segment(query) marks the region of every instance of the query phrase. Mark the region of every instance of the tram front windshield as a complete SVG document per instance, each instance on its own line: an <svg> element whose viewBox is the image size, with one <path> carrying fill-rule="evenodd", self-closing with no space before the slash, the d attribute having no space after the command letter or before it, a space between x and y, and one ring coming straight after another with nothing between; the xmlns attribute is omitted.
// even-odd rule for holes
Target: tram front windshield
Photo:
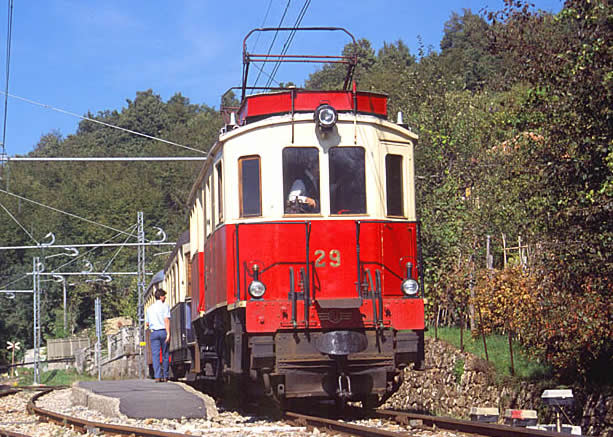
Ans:
<svg viewBox="0 0 613 437"><path fill-rule="evenodd" d="M285 214L316 214L320 213L319 152L317 148L297 147L288 147L283 150L283 181L285 205Z"/></svg>
<svg viewBox="0 0 613 437"><path fill-rule="evenodd" d="M365 164L365 153L363 147L334 147L329 150L330 192L330 204L331 214L366 214Z"/></svg>

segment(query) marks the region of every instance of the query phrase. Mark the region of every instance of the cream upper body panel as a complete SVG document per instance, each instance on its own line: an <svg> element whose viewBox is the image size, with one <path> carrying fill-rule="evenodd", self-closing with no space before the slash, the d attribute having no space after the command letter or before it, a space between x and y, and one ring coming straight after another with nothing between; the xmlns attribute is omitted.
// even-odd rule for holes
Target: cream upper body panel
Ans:
<svg viewBox="0 0 613 437"><path fill-rule="evenodd" d="M238 159L245 156L259 155L261 165L261 176L262 216L251 220L276 220L285 218L282 184L283 176L282 150L286 147L317 147L319 151L321 198L321 216L330 217L330 200L327 194L330 179L328 161L328 153L332 147L363 147L365 151L365 164L367 211L366 216L372 219L382 219L386 218L385 157L387 153L400 154L405 162L403 166L404 203L405 219L416 220L413 182L414 178L413 151L417 136L408 130L373 116L345 114L339 114L339 119L333 131L324 134L315 126L311 114L297 114L293 118L289 115L274 117L236 129L220 137L220 143L224 143L223 154L225 163L226 181L225 193L230 196L226 202L226 223L246 220L240 214L237 185L239 176ZM350 216L333 216L329 218L346 219Z"/></svg>

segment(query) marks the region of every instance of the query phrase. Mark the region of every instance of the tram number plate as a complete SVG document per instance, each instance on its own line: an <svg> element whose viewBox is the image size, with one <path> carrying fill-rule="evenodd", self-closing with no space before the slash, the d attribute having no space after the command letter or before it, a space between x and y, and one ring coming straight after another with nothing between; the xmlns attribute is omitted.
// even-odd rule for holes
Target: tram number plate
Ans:
<svg viewBox="0 0 613 437"><path fill-rule="evenodd" d="M328 252L327 254L325 250L318 249L314 251L315 259L315 267L324 267L329 264L329 266L333 267L337 267L341 266L341 254L339 250L333 249Z"/></svg>

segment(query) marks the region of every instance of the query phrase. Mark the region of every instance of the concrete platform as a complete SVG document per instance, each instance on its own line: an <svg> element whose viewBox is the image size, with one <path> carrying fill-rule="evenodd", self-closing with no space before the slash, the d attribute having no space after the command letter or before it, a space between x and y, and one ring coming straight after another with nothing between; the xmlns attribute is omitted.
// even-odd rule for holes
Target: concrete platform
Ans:
<svg viewBox="0 0 613 437"><path fill-rule="evenodd" d="M195 418L210 418L218 415L214 400L210 397L193 389L185 384L171 382L157 383L150 379L134 379L132 380L119 380L80 382L74 383L72 387L72 404L85 406L111 417L120 417L124 416L137 419L152 418L160 419Z"/></svg>

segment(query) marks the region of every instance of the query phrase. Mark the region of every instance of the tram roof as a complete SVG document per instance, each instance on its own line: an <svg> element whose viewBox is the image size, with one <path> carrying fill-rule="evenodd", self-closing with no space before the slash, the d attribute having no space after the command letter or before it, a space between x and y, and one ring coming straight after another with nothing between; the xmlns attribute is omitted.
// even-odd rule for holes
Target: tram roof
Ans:
<svg viewBox="0 0 613 437"><path fill-rule="evenodd" d="M148 287L147 288L147 292L155 285L163 281L164 279L164 270L159 270L153 277L150 282Z"/></svg>
<svg viewBox="0 0 613 437"><path fill-rule="evenodd" d="M326 104L330 105L340 112L356 112L362 114L373 115L382 119L387 119L387 95L372 92L335 90L331 91L307 90L295 88L282 91L251 95L245 97L238 111L238 124L242 125L263 119L270 116L288 113L297 113L314 112L319 105Z"/></svg>

